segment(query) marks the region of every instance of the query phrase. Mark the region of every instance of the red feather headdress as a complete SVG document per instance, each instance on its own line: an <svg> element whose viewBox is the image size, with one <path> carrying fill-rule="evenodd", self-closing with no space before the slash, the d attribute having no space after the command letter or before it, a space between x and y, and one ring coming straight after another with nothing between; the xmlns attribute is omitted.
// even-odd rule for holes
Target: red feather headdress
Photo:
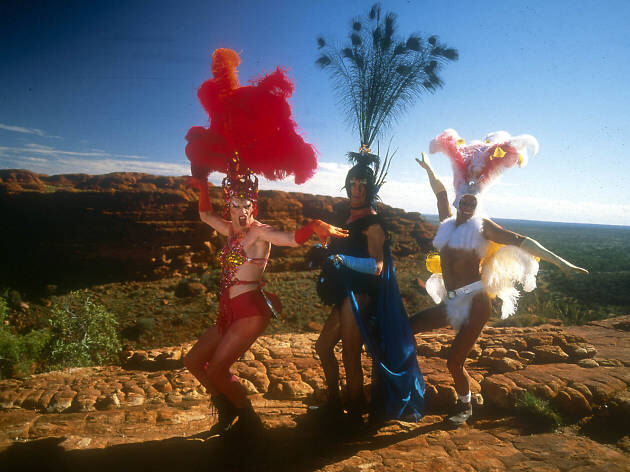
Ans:
<svg viewBox="0 0 630 472"><path fill-rule="evenodd" d="M430 153L443 152L450 158L453 170L454 185L456 196L454 204L457 208L460 197L465 194L471 194L476 195L488 189L495 180L502 174L504 170L517 164L520 168L526 166L531 151L531 156L537 154L539 148L537 140L532 135L521 135L513 137L505 131L492 132L482 141L474 141L467 145L454 129L448 129L433 139L430 144Z"/></svg>
<svg viewBox="0 0 630 472"><path fill-rule="evenodd" d="M213 52L211 69L213 77L202 84L198 91L198 98L209 116L210 124L208 128L196 126L189 129L187 136L186 154L191 163L193 175L217 171L228 174L223 186L228 185L227 194L231 194L231 184L240 181L250 187L255 201L254 179L250 174L259 174L270 180L281 179L293 174L296 184L301 184L313 176L317 163L314 147L306 142L296 131L297 125L293 119L288 99L294 90L294 85L283 70L278 68L272 73L251 82L246 86L239 86L237 71L240 59L237 53L230 49L218 49Z"/></svg>

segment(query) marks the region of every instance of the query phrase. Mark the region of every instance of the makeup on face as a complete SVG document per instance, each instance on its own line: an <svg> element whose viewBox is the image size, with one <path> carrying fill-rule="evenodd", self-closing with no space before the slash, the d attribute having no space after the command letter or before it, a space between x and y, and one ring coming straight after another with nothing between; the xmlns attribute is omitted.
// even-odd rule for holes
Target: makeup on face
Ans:
<svg viewBox="0 0 630 472"><path fill-rule="evenodd" d="M251 225L253 218L253 205L250 200L244 199L233 198L230 204L230 209L232 220L233 222L237 221L240 227L245 227Z"/></svg>

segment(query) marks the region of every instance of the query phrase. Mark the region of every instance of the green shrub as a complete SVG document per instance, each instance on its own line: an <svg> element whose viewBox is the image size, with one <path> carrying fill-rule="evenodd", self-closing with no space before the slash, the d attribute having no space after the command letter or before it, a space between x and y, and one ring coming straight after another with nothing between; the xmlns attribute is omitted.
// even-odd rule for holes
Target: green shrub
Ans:
<svg viewBox="0 0 630 472"><path fill-rule="evenodd" d="M121 344L118 337L117 328L118 324L114 315L108 312L104 306L95 303L88 297L76 292L72 292L70 298L63 307L58 305L52 307L50 323L52 330L52 338L50 344L50 355L51 367L58 368L97 365L116 360L117 356L121 349Z"/></svg>
<svg viewBox="0 0 630 472"><path fill-rule="evenodd" d="M8 313L7 303L4 298L0 298L0 378L18 377L27 375L31 373L38 367L45 355L46 347L50 339L50 333L48 329L33 330L25 335L16 334L12 331L6 322Z"/></svg>
<svg viewBox="0 0 630 472"><path fill-rule="evenodd" d="M608 317L608 311L603 307L590 307L583 304L575 298L548 292L544 289L538 289L531 293L523 293L520 299L516 314L504 320L499 320L493 324L497 326L534 326L546 322L550 319L560 319L564 325L582 325L591 321L603 319Z"/></svg>
<svg viewBox="0 0 630 472"><path fill-rule="evenodd" d="M552 406L545 400L540 398L531 392L525 391L521 395L517 400L515 405L518 411L526 418L542 430L546 431L555 429L562 425L562 419Z"/></svg>
<svg viewBox="0 0 630 472"><path fill-rule="evenodd" d="M200 279L202 284L205 286L208 291L216 291L218 288L221 276L221 269L210 269L202 274Z"/></svg>

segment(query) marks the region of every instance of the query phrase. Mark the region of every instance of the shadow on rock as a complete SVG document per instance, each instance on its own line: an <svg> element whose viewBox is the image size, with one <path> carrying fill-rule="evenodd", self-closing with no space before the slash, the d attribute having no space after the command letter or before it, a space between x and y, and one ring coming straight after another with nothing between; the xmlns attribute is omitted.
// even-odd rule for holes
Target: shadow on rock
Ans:
<svg viewBox="0 0 630 472"><path fill-rule="evenodd" d="M305 427L268 429L255 438L232 435L204 439L204 432L193 436L110 446L103 449L67 451L59 445L65 438L52 438L24 443L17 443L0 453L0 469L5 470L75 471L138 471L145 470L170 472L174 470L199 471L310 471L347 459L362 450L377 450L440 428L439 423L420 426L414 429L378 435L369 430L356 431L351 434L340 431L323 431Z"/></svg>

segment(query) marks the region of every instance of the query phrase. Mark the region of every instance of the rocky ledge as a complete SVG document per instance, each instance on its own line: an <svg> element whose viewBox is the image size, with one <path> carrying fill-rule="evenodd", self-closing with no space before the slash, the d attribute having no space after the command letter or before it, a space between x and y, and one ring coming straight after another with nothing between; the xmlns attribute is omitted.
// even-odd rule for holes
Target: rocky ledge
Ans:
<svg viewBox="0 0 630 472"><path fill-rule="evenodd" d="M623 425L630 425L630 339L624 327L630 326L630 315L581 327L487 328L469 357L468 368L478 404L473 422L457 431L446 428L442 421L456 397L444 361L453 335L448 329L417 336L418 359L427 384L428 413L419 424L396 421L368 434L345 436L335 431L323 435L303 427L302 421L308 405L324 399L324 377L313 347L316 334L286 334L261 337L233 368L250 392L251 397L268 430L258 443L258 459L246 458L227 440L203 436L214 419L204 390L182 367L182 357L191 344L148 351L125 352L122 367L81 368L32 376L28 379L0 381L0 461L30 461L38 451L66 465L81 468L112 465L123 458L131 465L137 461L160 471L184 464L229 470L387 470L399 466L409 470L510 470L630 470L630 428L624 434ZM550 401L570 424L553 433L531 434L531 425L514 415L514 403L524 390ZM369 359L364 355L364 368L369 383ZM615 434L605 430L616 424Z"/></svg>

